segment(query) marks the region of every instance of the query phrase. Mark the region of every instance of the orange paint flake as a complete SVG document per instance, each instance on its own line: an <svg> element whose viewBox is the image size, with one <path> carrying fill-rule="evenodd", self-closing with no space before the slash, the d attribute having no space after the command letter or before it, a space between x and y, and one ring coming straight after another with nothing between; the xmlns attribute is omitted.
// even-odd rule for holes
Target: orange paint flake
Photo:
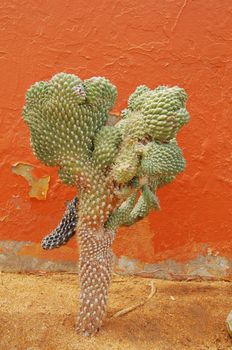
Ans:
<svg viewBox="0 0 232 350"><path fill-rule="evenodd" d="M49 186L50 176L45 175L40 178L36 178L32 173L33 169L34 169L33 165L24 163L17 163L12 166L12 172L25 178L28 183L30 186L29 197L31 198L35 198L39 200L44 200L46 199Z"/></svg>

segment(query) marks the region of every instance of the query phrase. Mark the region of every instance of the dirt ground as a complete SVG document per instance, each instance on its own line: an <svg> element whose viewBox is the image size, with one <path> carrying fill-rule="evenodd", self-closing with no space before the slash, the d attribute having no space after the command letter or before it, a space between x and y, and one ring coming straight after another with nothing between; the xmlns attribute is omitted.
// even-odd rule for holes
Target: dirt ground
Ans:
<svg viewBox="0 0 232 350"><path fill-rule="evenodd" d="M153 280L156 288L156 293L146 304L122 316L116 318L112 317L117 311L145 300L150 292L151 279L135 277L124 277L115 275L111 286L108 313L102 329L95 337L85 338L75 333L75 323L78 304L78 276L67 274L15 274L1 273L0 278L0 350L120 350L169 350L200 349L221 350L232 349L232 341L226 332L225 322L226 316L232 308L232 283L226 282L177 282Z"/></svg>

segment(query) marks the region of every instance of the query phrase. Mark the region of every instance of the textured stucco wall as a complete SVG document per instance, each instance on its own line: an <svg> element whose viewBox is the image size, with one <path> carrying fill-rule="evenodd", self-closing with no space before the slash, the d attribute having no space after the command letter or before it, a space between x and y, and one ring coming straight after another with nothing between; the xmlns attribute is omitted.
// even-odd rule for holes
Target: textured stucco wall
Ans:
<svg viewBox="0 0 232 350"><path fill-rule="evenodd" d="M192 117L191 123L180 133L179 140L187 160L187 171L178 177L175 183L159 191L161 210L133 227L119 231L113 248L119 258L118 265L119 270L132 272L148 270L155 272L164 269L166 274L182 275L231 276L232 242L232 136L231 110L232 50L231 46L232 34L232 2L228 0L149 0L145 1L131 0L120 1L100 0L49 0L1 0L0 5L0 23L1 36L0 59L1 81L0 108L0 160L1 164L0 179L1 188L0 205L0 266L5 269L45 269L68 268L73 265L77 257L75 239L66 246L53 252L43 252L39 246L39 240L57 224L64 209L64 202L76 193L58 181L55 169L42 166L34 157L29 146L29 133L21 118L21 110L26 89L35 81L48 78L60 71L70 72L85 78L95 75L107 76L118 88L118 99L115 112L126 106L127 97L137 85L144 83L151 87L161 84L173 85L177 84L185 88L189 95L188 108ZM29 194L32 185L34 190Z"/></svg>

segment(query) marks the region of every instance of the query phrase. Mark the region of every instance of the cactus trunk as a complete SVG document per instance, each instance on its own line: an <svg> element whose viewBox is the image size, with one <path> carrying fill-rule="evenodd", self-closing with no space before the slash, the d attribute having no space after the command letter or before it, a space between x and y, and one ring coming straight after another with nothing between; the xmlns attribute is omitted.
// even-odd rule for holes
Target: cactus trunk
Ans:
<svg viewBox="0 0 232 350"><path fill-rule="evenodd" d="M103 320L106 313L108 288L111 280L113 254L111 248L114 235L112 231L107 230L102 227L98 232L91 230L84 225L78 228L78 233L80 248L80 255L79 268L81 289L80 294L80 308L77 327L80 332L87 336L96 333L101 326Z"/></svg>

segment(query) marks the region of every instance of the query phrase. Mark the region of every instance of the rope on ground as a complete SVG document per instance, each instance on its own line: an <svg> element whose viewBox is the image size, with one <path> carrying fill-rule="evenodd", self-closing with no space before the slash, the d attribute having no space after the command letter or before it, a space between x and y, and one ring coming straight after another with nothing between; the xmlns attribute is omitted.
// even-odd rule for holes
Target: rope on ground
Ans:
<svg viewBox="0 0 232 350"><path fill-rule="evenodd" d="M155 294L157 290L157 288L155 286L154 281L151 281L151 291L147 298L143 301L137 304L127 308L125 308L115 313L112 317L112 318L116 318L126 314L142 306L150 300Z"/></svg>

